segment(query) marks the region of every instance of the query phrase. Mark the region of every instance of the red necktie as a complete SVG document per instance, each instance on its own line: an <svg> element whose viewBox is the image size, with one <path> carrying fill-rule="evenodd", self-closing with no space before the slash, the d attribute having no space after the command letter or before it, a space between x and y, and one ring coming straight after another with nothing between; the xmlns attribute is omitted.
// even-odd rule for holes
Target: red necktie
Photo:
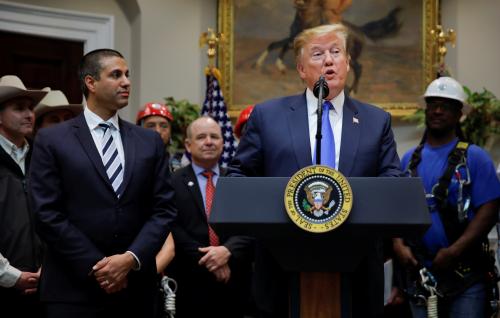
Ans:
<svg viewBox="0 0 500 318"><path fill-rule="evenodd" d="M205 205L207 220L208 220L210 216L212 204L215 192L215 188L213 182L213 172L211 171L205 171L201 174L207 178L207 181L205 190L205 194L206 206ZM209 237L209 241L211 246L219 246L219 239L217 235L213 229L212 229L209 224L208 229Z"/></svg>

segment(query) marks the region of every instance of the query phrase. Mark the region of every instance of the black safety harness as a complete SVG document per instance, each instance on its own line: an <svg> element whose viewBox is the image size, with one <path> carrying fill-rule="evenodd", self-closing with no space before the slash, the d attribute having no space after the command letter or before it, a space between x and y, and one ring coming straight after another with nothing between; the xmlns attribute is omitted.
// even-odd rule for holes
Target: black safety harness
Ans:
<svg viewBox="0 0 500 318"><path fill-rule="evenodd" d="M467 151L469 146L467 142L459 141L448 157L448 163L444 173L426 196L434 204L429 206L430 211L437 210L440 215L446 235L450 244L454 242L464 233L469 221L467 215L470 204L470 195L465 193L464 188L471 183L469 170L467 166ZM486 272L495 287L498 280L494 259L488 251L488 243L486 239L485 241L472 248L459 259L456 267L448 273L437 273L433 276L427 269L423 268L426 278L430 278L430 284L423 284L424 289L431 286L438 296L444 297L457 295L476 282L484 278ZM423 142L417 146L413 153L406 172L408 176L418 177L417 168L421 160L421 154L424 146ZM411 240L404 240L411 248L419 262L423 267L423 260L431 258L420 240ZM458 183L457 205L453 206L448 202L449 186L454 175ZM465 170L465 177L460 173L460 169ZM493 297L498 300L498 289ZM420 276L424 277L421 269Z"/></svg>

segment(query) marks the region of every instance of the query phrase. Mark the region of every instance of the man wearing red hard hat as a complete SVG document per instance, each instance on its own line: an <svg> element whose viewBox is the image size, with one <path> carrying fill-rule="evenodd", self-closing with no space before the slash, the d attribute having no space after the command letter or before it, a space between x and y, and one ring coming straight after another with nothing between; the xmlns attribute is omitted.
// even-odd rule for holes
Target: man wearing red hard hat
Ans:
<svg viewBox="0 0 500 318"><path fill-rule="evenodd" d="M171 132L171 124L173 120L173 116L168 109L166 105L158 103L150 102L144 105L138 112L136 120L136 124L148 129L154 130L159 133L162 140L166 147L170 144ZM157 272L161 279L167 266L170 264L175 255L175 245L172 234L170 233L161 249L156 256L156 262ZM156 300L155 309L155 317L163 317L164 313L162 308L163 298L161 291ZM172 168L169 151L166 148L166 154L169 164L169 168L172 172Z"/></svg>
<svg viewBox="0 0 500 318"><path fill-rule="evenodd" d="M171 122L173 121L173 117L166 105L159 103L149 102L144 105L137 115L136 124L148 129L153 129L159 133L165 145L167 145L170 143L171 131Z"/></svg>

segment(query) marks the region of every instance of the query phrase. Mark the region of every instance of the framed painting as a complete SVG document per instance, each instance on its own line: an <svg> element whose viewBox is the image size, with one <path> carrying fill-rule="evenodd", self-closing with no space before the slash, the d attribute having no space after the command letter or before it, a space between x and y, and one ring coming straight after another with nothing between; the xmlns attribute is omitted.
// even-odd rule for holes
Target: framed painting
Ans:
<svg viewBox="0 0 500 318"><path fill-rule="evenodd" d="M223 76L223 91L232 116L236 116L240 110L248 105L258 103L271 98L301 93L305 88L297 73L291 44L296 34L308 26L314 26L323 23L341 21L348 26L350 37L351 70L346 84L350 90L351 96L365 102L371 103L390 111L395 117L411 113L417 106L417 102L427 85L435 76L434 66L436 62L436 55L430 32L438 24L438 0L233 0L218 0L218 28L225 38L218 55L218 63Z"/></svg>

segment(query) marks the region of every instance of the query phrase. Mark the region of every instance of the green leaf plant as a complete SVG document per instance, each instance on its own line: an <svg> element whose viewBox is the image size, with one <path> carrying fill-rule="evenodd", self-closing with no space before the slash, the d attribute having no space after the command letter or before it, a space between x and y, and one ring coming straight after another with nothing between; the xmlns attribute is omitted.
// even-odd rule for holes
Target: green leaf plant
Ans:
<svg viewBox="0 0 500 318"><path fill-rule="evenodd" d="M186 129L189 124L200 116L200 105L192 103L185 99L180 100L176 100L172 97L166 97L165 101L174 118L172 125L171 144L172 153L183 152L184 146L184 141L186 137Z"/></svg>

